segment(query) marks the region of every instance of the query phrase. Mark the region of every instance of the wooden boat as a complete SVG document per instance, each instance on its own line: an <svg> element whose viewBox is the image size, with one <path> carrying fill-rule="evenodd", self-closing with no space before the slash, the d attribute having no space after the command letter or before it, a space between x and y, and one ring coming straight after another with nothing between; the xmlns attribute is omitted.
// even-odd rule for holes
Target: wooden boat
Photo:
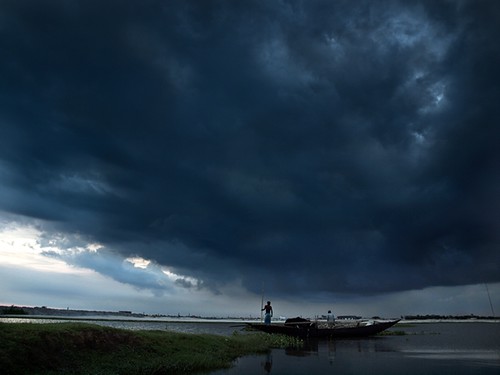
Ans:
<svg viewBox="0 0 500 375"><path fill-rule="evenodd" d="M268 325L261 323L246 323L249 328L273 334L282 334L302 338L350 338L371 336L379 333L395 325L400 319L384 321L371 320L351 322L337 322L333 325L324 324L300 318L293 318L281 323L275 323Z"/></svg>

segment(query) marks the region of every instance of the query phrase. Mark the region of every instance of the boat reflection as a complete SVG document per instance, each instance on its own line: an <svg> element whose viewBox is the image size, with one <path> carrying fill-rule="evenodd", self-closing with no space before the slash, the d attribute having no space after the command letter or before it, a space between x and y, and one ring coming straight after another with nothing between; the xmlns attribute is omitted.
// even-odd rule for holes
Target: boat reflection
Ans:
<svg viewBox="0 0 500 375"><path fill-rule="evenodd" d="M500 325L479 323L444 323L400 327L406 334L386 335L360 339L326 339L306 340L302 348L274 349L268 354L242 357L237 360L233 368L214 372L210 375L254 375L260 373L276 375L286 375L353 374L418 375L425 374L440 375L444 373L459 375L479 374L484 375L498 375L500 367L500 348L498 339L500 331Z"/></svg>
<svg viewBox="0 0 500 375"><path fill-rule="evenodd" d="M385 352L398 351L396 346L393 347L390 342L379 337L372 337L374 338L352 339L346 339L338 340L340 339L322 340L306 340L301 348L291 348L285 349L285 354L291 356L304 357L316 353L322 352L334 353L338 351L355 351L359 353L366 352Z"/></svg>
<svg viewBox="0 0 500 375"><path fill-rule="evenodd" d="M398 352L397 346L392 346L390 341L375 337L367 339L317 340L306 340L301 348L289 348L282 350L274 350L262 357L260 363L261 371L267 374L271 373L273 369L273 358L279 369L287 368L292 373L305 366L305 368L315 368L323 362L323 366L339 366L344 367L357 358L364 358L382 353L385 355ZM307 358L308 362L302 362ZM281 374L283 371L276 370Z"/></svg>

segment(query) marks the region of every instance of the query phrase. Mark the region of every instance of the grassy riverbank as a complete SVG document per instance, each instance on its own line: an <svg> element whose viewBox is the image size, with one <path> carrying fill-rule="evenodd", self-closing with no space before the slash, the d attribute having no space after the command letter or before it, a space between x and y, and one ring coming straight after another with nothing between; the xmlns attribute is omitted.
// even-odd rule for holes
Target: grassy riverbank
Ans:
<svg viewBox="0 0 500 375"><path fill-rule="evenodd" d="M79 323L33 324L26 323L12 324L0 323L0 367L5 374L177 374L200 372L229 367L236 358L247 354L264 353L271 348L298 345L297 341L287 337L254 333L229 336L184 334L166 331L132 331Z"/></svg>

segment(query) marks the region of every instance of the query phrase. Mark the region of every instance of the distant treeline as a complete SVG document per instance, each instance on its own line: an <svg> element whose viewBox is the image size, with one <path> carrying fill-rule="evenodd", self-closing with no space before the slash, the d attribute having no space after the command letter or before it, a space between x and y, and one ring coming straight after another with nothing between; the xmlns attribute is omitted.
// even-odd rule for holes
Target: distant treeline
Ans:
<svg viewBox="0 0 500 375"><path fill-rule="evenodd" d="M7 307L0 307L0 314L5 315L26 315L28 314L23 308L12 305L13 306Z"/></svg>
<svg viewBox="0 0 500 375"><path fill-rule="evenodd" d="M133 313L130 311L120 311L116 312L104 311L75 310L50 308L45 306L38 307L34 307L18 306L13 305L11 306L0 306L0 315L33 315L56 316L85 316L102 315L106 316L108 315L112 316L114 315L134 317L144 317L146 314L137 313Z"/></svg>
<svg viewBox="0 0 500 375"><path fill-rule="evenodd" d="M433 314L431 315L406 315L401 317L402 319L407 320L491 320L500 319L500 317L496 316L479 316L471 314L469 315L437 315Z"/></svg>

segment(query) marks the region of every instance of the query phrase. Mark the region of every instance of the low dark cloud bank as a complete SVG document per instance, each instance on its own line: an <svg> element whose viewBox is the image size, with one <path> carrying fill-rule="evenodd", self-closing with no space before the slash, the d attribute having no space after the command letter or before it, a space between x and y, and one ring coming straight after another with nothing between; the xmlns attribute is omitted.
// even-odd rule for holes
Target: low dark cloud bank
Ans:
<svg viewBox="0 0 500 375"><path fill-rule="evenodd" d="M55 231L76 232L127 256L137 255L171 267L178 272L202 280L213 288L240 279L249 290L260 291L263 282L268 294L322 293L378 293L430 286L500 281L500 127L500 43L500 1L69 1L2 1L0 8L0 210L48 220Z"/></svg>

